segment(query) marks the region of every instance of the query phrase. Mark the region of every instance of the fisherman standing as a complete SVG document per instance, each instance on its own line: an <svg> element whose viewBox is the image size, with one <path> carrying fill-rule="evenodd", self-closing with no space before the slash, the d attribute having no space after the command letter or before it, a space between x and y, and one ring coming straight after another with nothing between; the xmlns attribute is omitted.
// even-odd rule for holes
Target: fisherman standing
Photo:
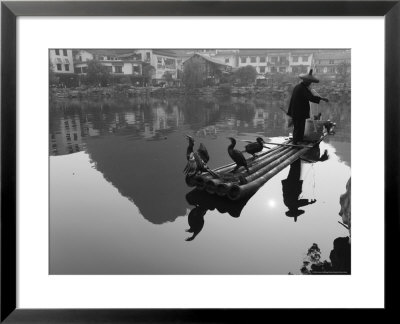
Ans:
<svg viewBox="0 0 400 324"><path fill-rule="evenodd" d="M303 140L304 133L305 127L305 122L310 116L310 101L318 104L322 100L326 102L330 101L326 98L314 95L311 91L310 88L311 83L317 83L320 81L312 75L313 70L311 69L307 75L307 73L298 75L303 81L294 87L289 106L288 115L292 117L294 129L293 130L293 144L297 144Z"/></svg>

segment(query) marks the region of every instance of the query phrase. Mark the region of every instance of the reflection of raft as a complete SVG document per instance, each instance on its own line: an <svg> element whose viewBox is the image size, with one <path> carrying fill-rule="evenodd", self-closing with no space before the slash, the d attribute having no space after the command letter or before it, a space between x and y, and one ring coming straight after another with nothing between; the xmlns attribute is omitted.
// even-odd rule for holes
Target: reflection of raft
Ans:
<svg viewBox="0 0 400 324"><path fill-rule="evenodd" d="M206 210L212 210L217 209L221 213L227 213L233 217L237 218L241 215L242 210L248 201L251 197L249 194L246 198L235 201L229 201L222 197L215 195L208 195L207 192L199 190L195 188L186 195L186 199L188 203L195 206L199 206Z"/></svg>
<svg viewBox="0 0 400 324"><path fill-rule="evenodd" d="M230 172L235 168L236 164L232 163L212 170L221 177L215 178L206 172L191 178L187 178L186 181L189 186L194 186L211 194L216 194L220 196L225 196L232 200L236 200L241 199L255 193L262 185L282 170L320 143L326 135L324 135L318 141L304 145L295 145L291 144L291 140L287 141L268 151L261 153L254 161L252 158L248 159L249 173L242 166L234 173Z"/></svg>

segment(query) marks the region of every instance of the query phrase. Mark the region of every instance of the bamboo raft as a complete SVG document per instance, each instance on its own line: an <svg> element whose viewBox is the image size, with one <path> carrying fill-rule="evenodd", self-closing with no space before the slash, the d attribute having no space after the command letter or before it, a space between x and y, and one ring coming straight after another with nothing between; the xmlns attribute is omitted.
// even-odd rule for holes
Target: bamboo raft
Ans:
<svg viewBox="0 0 400 324"><path fill-rule="evenodd" d="M234 173L230 172L235 168L236 164L232 163L213 169L213 170L220 178L213 177L210 173L204 172L199 175L186 178L186 183L191 187L195 187L199 190L203 190L210 194L215 194L219 196L226 197L233 201L245 198L253 194L264 184L278 173L301 157L310 150L318 146L319 144L328 134L326 132L318 141L310 143L307 145L293 145L291 140L281 143L274 143L275 147L265 152L259 153L256 159L251 158L247 159L249 171L248 173L242 166ZM273 143L265 143L268 145Z"/></svg>

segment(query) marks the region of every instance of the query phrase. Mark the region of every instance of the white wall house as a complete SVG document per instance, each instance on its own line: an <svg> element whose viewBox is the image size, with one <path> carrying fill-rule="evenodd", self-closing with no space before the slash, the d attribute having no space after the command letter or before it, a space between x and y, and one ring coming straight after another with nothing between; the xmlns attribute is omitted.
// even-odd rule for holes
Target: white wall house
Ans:
<svg viewBox="0 0 400 324"><path fill-rule="evenodd" d="M141 55L143 62L151 64L155 68L155 72L153 76L154 79L162 79L165 73L168 72L171 74L174 79L177 79L177 75L178 65L177 58L175 52L167 50L147 49L139 49L134 52Z"/></svg>
<svg viewBox="0 0 400 324"><path fill-rule="evenodd" d="M49 52L49 56L53 72L64 74L74 74L73 56L72 51L71 49L50 49Z"/></svg>
<svg viewBox="0 0 400 324"><path fill-rule="evenodd" d="M312 52L300 51L292 51L290 54L289 58L290 72L295 73L307 73L311 68L313 60L313 54Z"/></svg>
<svg viewBox="0 0 400 324"><path fill-rule="evenodd" d="M239 50L216 50L216 54L211 56L213 57L212 58L219 61L224 64L228 65L234 68L237 68L239 63L238 62L238 54Z"/></svg>
<svg viewBox="0 0 400 324"><path fill-rule="evenodd" d="M263 50L240 50L239 52L238 63L238 67L243 67L249 65L254 67L259 74L264 74L268 72L267 64L268 60L267 55L267 51Z"/></svg>
<svg viewBox="0 0 400 324"><path fill-rule="evenodd" d="M92 60L96 59L104 66L106 66L108 70L111 74L118 75L142 75L142 62L135 59L133 51L130 53L119 54L108 50L80 50L75 53L75 72L78 74L86 74L87 72L88 63Z"/></svg>
<svg viewBox="0 0 400 324"><path fill-rule="evenodd" d="M267 60L268 72L271 73L285 73L290 72L289 58L290 54L288 51L282 51L270 51L268 54Z"/></svg>
<svg viewBox="0 0 400 324"><path fill-rule="evenodd" d="M343 51L341 52L330 52L332 53L327 52L317 53L314 55L313 64L316 73L323 74L337 74L342 65L344 64L347 70L347 74L351 72L351 55L350 51Z"/></svg>
<svg viewBox="0 0 400 324"><path fill-rule="evenodd" d="M142 75L142 64L138 62L134 61L120 61L114 60L116 61L102 61L101 64L106 67L108 71L112 74L127 75ZM87 72L88 62L82 62L80 63L75 63L75 70L77 74L86 74Z"/></svg>
<svg viewBox="0 0 400 324"><path fill-rule="evenodd" d="M79 50L74 56L76 62L84 62L89 61L94 59L94 55L86 50Z"/></svg>

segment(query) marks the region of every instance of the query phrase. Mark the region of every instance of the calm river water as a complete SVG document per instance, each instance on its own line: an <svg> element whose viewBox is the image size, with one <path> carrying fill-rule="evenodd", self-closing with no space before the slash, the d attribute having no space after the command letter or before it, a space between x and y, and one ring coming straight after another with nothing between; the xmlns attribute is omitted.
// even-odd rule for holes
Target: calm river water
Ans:
<svg viewBox="0 0 400 324"><path fill-rule="evenodd" d="M284 203L282 181L288 177L289 166L264 185L247 202L231 204L213 200L193 192L185 183L183 172L186 163L187 133L195 137L197 147L201 141L208 149L210 156L209 166L213 168L231 161L227 153L228 135L240 139L255 139L258 135L281 142L289 133L284 114L279 107L287 107L287 103L266 99L234 98L202 100L198 99L59 100L50 102L50 274L280 274L299 274L308 249L316 242L322 253L322 259L328 259L335 238L348 236L348 231L339 224L340 197L350 176L350 105L345 103L323 103L312 107L312 113L322 112L323 119L330 119L337 123L336 133L320 144L321 152L328 151L329 158L326 162L301 163L302 199L316 199L316 203L300 208L306 212L296 218L285 215L288 209ZM189 214L195 208L199 209L197 225L201 230L194 240L186 242ZM245 142L238 142L238 147L243 150Z"/></svg>

